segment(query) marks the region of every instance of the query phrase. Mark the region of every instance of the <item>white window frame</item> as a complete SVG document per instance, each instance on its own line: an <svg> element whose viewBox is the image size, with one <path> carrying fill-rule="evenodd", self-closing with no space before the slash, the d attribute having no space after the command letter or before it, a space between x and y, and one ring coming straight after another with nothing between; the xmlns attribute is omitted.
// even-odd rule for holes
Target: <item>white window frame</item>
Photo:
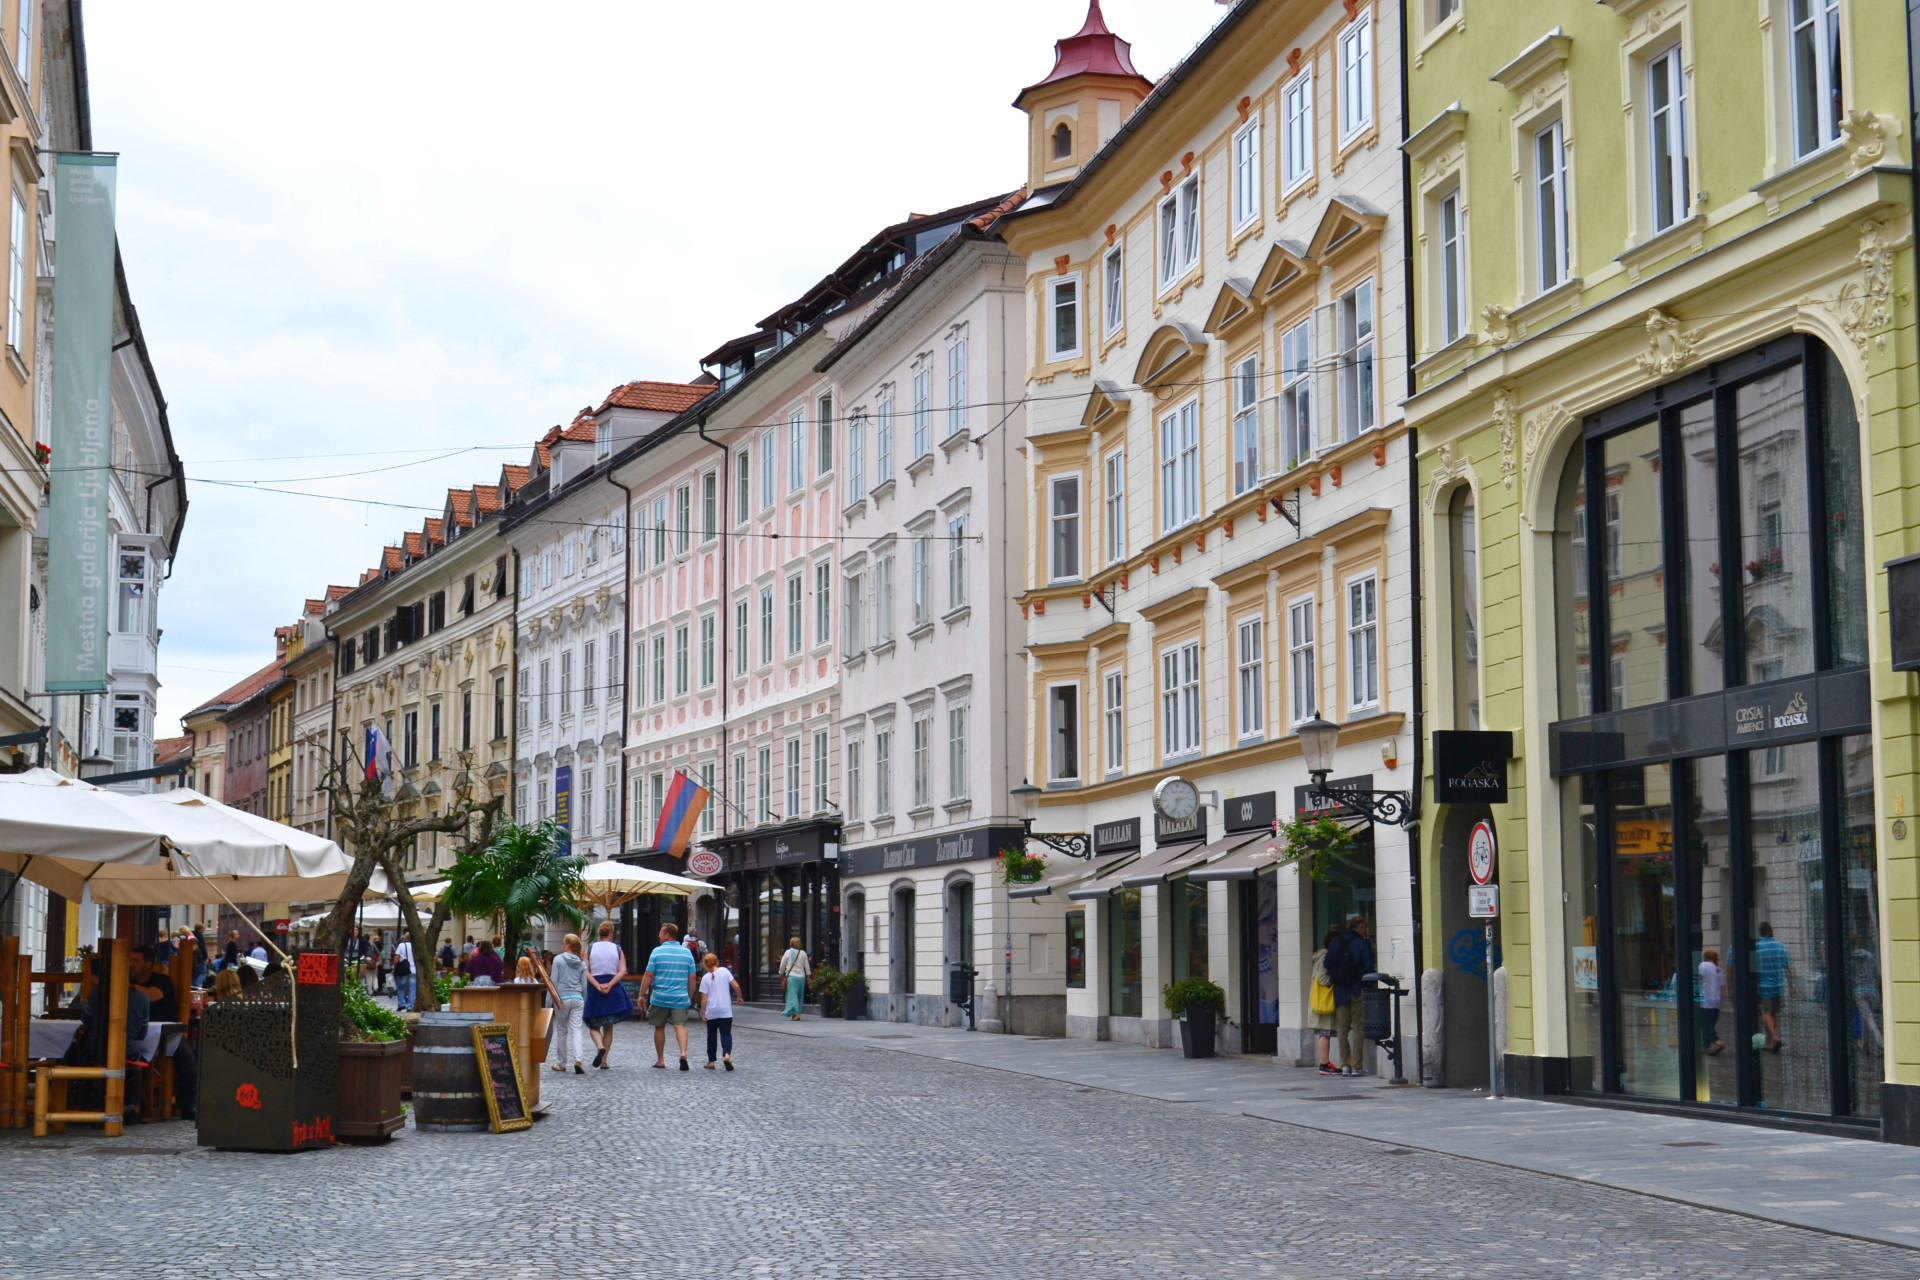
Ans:
<svg viewBox="0 0 1920 1280"><path fill-rule="evenodd" d="M1123 560L1127 553L1127 486L1125 449L1116 449L1105 456L1104 463L1104 527L1107 563L1112 564Z"/></svg>
<svg viewBox="0 0 1920 1280"><path fill-rule="evenodd" d="M1338 404L1342 442L1351 441L1378 426L1378 363L1376 357L1378 333L1377 291L1372 277L1359 282L1336 300L1336 332L1340 346L1337 361L1339 391Z"/></svg>
<svg viewBox="0 0 1920 1280"><path fill-rule="evenodd" d="M1339 35L1337 59L1339 68L1341 143L1346 144L1368 128L1373 122L1373 47L1372 17L1370 10L1359 14Z"/></svg>
<svg viewBox="0 0 1920 1280"><path fill-rule="evenodd" d="M1196 395L1168 411L1160 420L1161 530L1163 534L1193 523L1199 519L1201 502L1199 468L1199 401Z"/></svg>
<svg viewBox="0 0 1920 1280"><path fill-rule="evenodd" d="M1077 358L1083 354L1082 328L1083 304L1082 277L1078 271L1066 275L1051 277L1046 281L1044 297L1045 303L1043 322L1048 361L1058 361ZM1063 347L1056 341L1060 335L1062 310L1070 310L1073 346ZM1063 290L1071 290L1071 296L1063 302L1060 296Z"/></svg>
<svg viewBox="0 0 1920 1280"><path fill-rule="evenodd" d="M843 608L846 615L843 624L842 646L845 653L850 655L859 653L867 647L864 624L863 608L864 574L856 569L845 574Z"/></svg>
<svg viewBox="0 0 1920 1280"><path fill-rule="evenodd" d="M1439 311L1441 347L1447 346L1467 334L1470 284L1467 273L1466 244L1462 189L1456 185L1439 195L1435 201L1435 240L1437 255L1437 276L1435 296Z"/></svg>
<svg viewBox="0 0 1920 1280"><path fill-rule="evenodd" d="M792 410L788 417L788 465L788 494L799 491L806 484L806 412L803 405Z"/></svg>
<svg viewBox="0 0 1920 1280"><path fill-rule="evenodd" d="M932 447L931 434L931 365L924 365L913 373L912 382L912 462L931 454Z"/></svg>
<svg viewBox="0 0 1920 1280"><path fill-rule="evenodd" d="M1313 178L1315 166L1314 73L1310 66L1285 84L1281 90L1282 146L1282 195L1288 194Z"/></svg>
<svg viewBox="0 0 1920 1280"><path fill-rule="evenodd" d="M703 473L701 480L702 502L702 519L701 540L703 544L713 541L719 534L719 481L717 471L709 470Z"/></svg>
<svg viewBox="0 0 1920 1280"><path fill-rule="evenodd" d="M932 806L931 777L931 761L933 720L931 714L915 714L911 721L911 809L923 809Z"/></svg>
<svg viewBox="0 0 1920 1280"><path fill-rule="evenodd" d="M857 410L847 418L847 498L849 502L864 496L866 487L864 469L865 463L864 440L866 420L864 410Z"/></svg>
<svg viewBox="0 0 1920 1280"><path fill-rule="evenodd" d="M1844 110L1842 99L1846 67L1835 65L1839 55L1840 0L1786 0L1789 125L1794 158L1802 160L1840 141L1839 119ZM1800 52L1806 48L1813 64L1813 85L1806 85ZM1810 87L1814 117L1810 119L1802 113L1803 99ZM1797 16L1795 10L1804 4L1804 16ZM1807 140L1810 125L1812 138Z"/></svg>
<svg viewBox="0 0 1920 1280"><path fill-rule="evenodd" d="M760 589L761 667L774 663L776 653L775 624L775 589L771 584Z"/></svg>
<svg viewBox="0 0 1920 1280"><path fill-rule="evenodd" d="M967 606L969 602L967 540L968 512L960 511L949 516L947 523L948 551L947 561L948 575L948 611L952 612Z"/></svg>
<svg viewBox="0 0 1920 1280"><path fill-rule="evenodd" d="M1197 754L1201 749L1202 738L1200 689L1201 673L1200 641L1193 639L1160 650L1162 718L1162 762L1185 758Z"/></svg>
<svg viewBox="0 0 1920 1280"><path fill-rule="evenodd" d="M657 705L667 701L667 633L663 630L651 636L651 663L653 680L652 691L652 702Z"/></svg>
<svg viewBox="0 0 1920 1280"><path fill-rule="evenodd" d="M684 696L690 691L692 673L691 632L689 625L683 622L674 627L674 672L673 689L675 697Z"/></svg>
<svg viewBox="0 0 1920 1280"><path fill-rule="evenodd" d="M1156 246L1159 259L1159 280L1161 294L1168 292L1180 281L1199 266L1201 258L1201 219L1199 175L1195 174L1186 178L1159 201L1156 217Z"/></svg>
<svg viewBox="0 0 1920 1280"><path fill-rule="evenodd" d="M967 405L967 339L963 336L955 339L947 349L948 436L953 436L965 428Z"/></svg>
<svg viewBox="0 0 1920 1280"><path fill-rule="evenodd" d="M1317 652L1317 597L1309 593L1289 600L1287 604L1288 632L1289 722L1293 728L1314 718L1318 710L1321 692Z"/></svg>
<svg viewBox="0 0 1920 1280"><path fill-rule="evenodd" d="M745 525L752 517L751 449L742 449L735 454L735 483L737 492L735 518L736 525Z"/></svg>
<svg viewBox="0 0 1920 1280"><path fill-rule="evenodd" d="M892 447L894 407L891 391L881 396L877 402L875 416L875 462L874 485L876 489L892 479L893 465Z"/></svg>
<svg viewBox="0 0 1920 1280"><path fill-rule="evenodd" d="M1264 738L1266 722L1265 619L1263 615L1255 614L1243 618L1236 624L1236 687L1238 698L1239 737L1242 742Z"/></svg>
<svg viewBox="0 0 1920 1280"><path fill-rule="evenodd" d="M1262 473L1259 355L1256 350L1233 365L1229 378L1232 404L1232 485L1235 496L1258 486Z"/></svg>
<svg viewBox="0 0 1920 1280"><path fill-rule="evenodd" d="M764 511L774 505L777 497L777 429L769 428L761 433L761 482L760 509Z"/></svg>
<svg viewBox="0 0 1920 1280"><path fill-rule="evenodd" d="M699 686L703 689L712 688L716 682L717 672L717 638L718 626L716 614L709 612L701 615L699 622Z"/></svg>
<svg viewBox="0 0 1920 1280"><path fill-rule="evenodd" d="M863 800L864 772L863 768L864 742L858 738L851 738L845 743L844 792L846 818L850 823L863 820Z"/></svg>
<svg viewBox="0 0 1920 1280"><path fill-rule="evenodd" d="M1688 127L1689 99L1682 45L1678 40L1643 61L1647 126L1647 162L1649 231L1657 235L1689 218L1692 200ZM1656 106L1656 85L1663 74L1674 89L1665 107ZM1666 199L1661 198L1662 179L1667 183Z"/></svg>
<svg viewBox="0 0 1920 1280"><path fill-rule="evenodd" d="M892 731L890 722L886 728L876 728L874 739L874 812L876 819L891 816L891 747Z"/></svg>
<svg viewBox="0 0 1920 1280"><path fill-rule="evenodd" d="M890 552L875 559L873 571L873 622L874 644L879 645L891 642L894 637L893 612L893 556Z"/></svg>
<svg viewBox="0 0 1920 1280"><path fill-rule="evenodd" d="M685 555L691 550L693 509L692 484L682 484L675 488L675 523L674 538L676 554Z"/></svg>
<svg viewBox="0 0 1920 1280"><path fill-rule="evenodd" d="M818 729L813 732L812 749L812 804L810 812L818 814L827 811L829 799L829 736L826 729Z"/></svg>
<svg viewBox="0 0 1920 1280"><path fill-rule="evenodd" d="M804 763L802 753L802 740L797 736L787 739L785 763L785 804L782 816L790 820L799 815L801 802Z"/></svg>
<svg viewBox="0 0 1920 1280"><path fill-rule="evenodd" d="M1105 308L1104 336L1110 338L1121 331L1125 322L1125 278L1123 245L1116 245L1107 251L1103 259L1103 300Z"/></svg>
<svg viewBox="0 0 1920 1280"><path fill-rule="evenodd" d="M916 626L928 622L931 616L931 537L924 532L913 538L912 565L912 599L913 621Z"/></svg>
<svg viewBox="0 0 1920 1280"><path fill-rule="evenodd" d="M1124 773L1126 756L1125 721L1124 670L1117 668L1106 673L1102 680L1105 771L1109 778Z"/></svg>
<svg viewBox="0 0 1920 1280"><path fill-rule="evenodd" d="M743 596L735 600L734 617L735 636L734 651L735 676L746 675L750 666L751 612L750 598Z"/></svg>
<svg viewBox="0 0 1920 1280"><path fill-rule="evenodd" d="M26 352L24 313L26 240L28 223L25 204L16 188L11 194L9 264L7 314L7 343L17 353ZM28 12L30 0L20 0L22 14Z"/></svg>
<svg viewBox="0 0 1920 1280"><path fill-rule="evenodd" d="M1080 735L1083 718L1081 707L1081 689L1078 681L1050 682L1046 687L1044 708L1047 733L1044 754L1049 783L1078 783L1082 777L1084 755ZM1068 773L1055 771L1058 758L1054 745L1064 729L1071 742L1071 753L1074 772ZM1057 695L1063 689L1073 690L1073 717L1071 722L1063 725L1056 714L1059 706Z"/></svg>
<svg viewBox="0 0 1920 1280"><path fill-rule="evenodd" d="M799 655L805 649L805 575L801 573L788 574L786 581L786 655L790 657Z"/></svg>
<svg viewBox="0 0 1920 1280"><path fill-rule="evenodd" d="M814 400L816 433L818 444L816 463L816 476L825 476L834 469L834 449L833 392L829 390L818 394Z"/></svg>
<svg viewBox="0 0 1920 1280"><path fill-rule="evenodd" d="M1083 475L1078 472L1051 475L1048 479L1048 553L1049 581L1053 583L1077 581L1082 578ZM1063 495L1071 508L1063 510Z"/></svg>
<svg viewBox="0 0 1920 1280"><path fill-rule="evenodd" d="M814 565L815 589L815 646L829 644L832 637L832 587L833 567L830 561L820 560Z"/></svg>
<svg viewBox="0 0 1920 1280"><path fill-rule="evenodd" d="M1538 292L1544 294L1571 279L1570 223L1567 161L1564 140L1564 119L1557 117L1533 130L1529 138L1533 185L1532 218L1535 284Z"/></svg>
<svg viewBox="0 0 1920 1280"><path fill-rule="evenodd" d="M1233 188L1233 230L1238 233L1259 218L1261 211L1261 172L1260 157L1261 121L1257 115L1233 135L1232 144Z"/></svg>
<svg viewBox="0 0 1920 1280"><path fill-rule="evenodd" d="M1280 376L1281 444L1286 470L1290 471L1306 462L1315 452L1317 434L1314 413L1314 376L1313 361L1314 317L1310 314L1282 332L1280 342L1282 359Z"/></svg>
<svg viewBox="0 0 1920 1280"><path fill-rule="evenodd" d="M1377 572L1367 572L1347 579L1344 591L1346 612L1348 676L1348 708L1350 712L1377 711L1381 705L1380 683L1379 598Z"/></svg>
<svg viewBox="0 0 1920 1280"><path fill-rule="evenodd" d="M965 704L948 707L948 798L950 802L966 800L970 794L967 751L967 730L968 708Z"/></svg>

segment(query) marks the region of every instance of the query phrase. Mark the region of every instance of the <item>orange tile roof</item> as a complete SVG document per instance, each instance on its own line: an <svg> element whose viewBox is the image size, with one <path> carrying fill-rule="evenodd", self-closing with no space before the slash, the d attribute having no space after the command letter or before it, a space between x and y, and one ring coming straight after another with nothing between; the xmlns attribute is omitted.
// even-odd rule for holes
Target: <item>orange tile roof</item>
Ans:
<svg viewBox="0 0 1920 1280"><path fill-rule="evenodd" d="M312 598L306 598L303 603L303 616L317 616L324 611L326 600Z"/></svg>
<svg viewBox="0 0 1920 1280"><path fill-rule="evenodd" d="M282 661L276 659L186 715L191 716L204 710L218 706L233 706L255 695L281 677L284 669Z"/></svg>
<svg viewBox="0 0 1920 1280"><path fill-rule="evenodd" d="M504 464L503 469L503 477L508 492L516 492L527 484L531 474L529 467L516 464Z"/></svg>
<svg viewBox="0 0 1920 1280"><path fill-rule="evenodd" d="M194 745L194 735L189 734L154 740L154 760L156 766L164 766L183 756L190 756Z"/></svg>
<svg viewBox="0 0 1920 1280"><path fill-rule="evenodd" d="M563 434L563 438L571 442L592 443L597 439L596 425L593 410L589 407L581 410Z"/></svg>
<svg viewBox="0 0 1920 1280"><path fill-rule="evenodd" d="M492 485L474 485L473 492L480 514L488 514L496 512L502 508L502 504L499 487Z"/></svg>
<svg viewBox="0 0 1920 1280"><path fill-rule="evenodd" d="M408 557L415 559L423 557L425 553L425 543L422 534L417 532L408 532L403 535L403 546Z"/></svg>
<svg viewBox="0 0 1920 1280"><path fill-rule="evenodd" d="M980 230L987 230L1003 216L1019 206L1026 198L1028 190L1024 184L1020 189L1012 193L992 209L970 220L971 225Z"/></svg>
<svg viewBox="0 0 1920 1280"><path fill-rule="evenodd" d="M330 585L327 589L327 601L331 602L339 599L350 593L355 588L338 585Z"/></svg>
<svg viewBox="0 0 1920 1280"><path fill-rule="evenodd" d="M442 519L438 517L428 517L425 521L425 532L427 540L430 546L444 545L446 541Z"/></svg>
<svg viewBox="0 0 1920 1280"><path fill-rule="evenodd" d="M613 389L595 413L614 407L674 413L683 411L715 390L715 384L689 384L653 381L633 381Z"/></svg>
<svg viewBox="0 0 1920 1280"><path fill-rule="evenodd" d="M468 528L473 526L473 491L468 489L448 489L448 503L456 526L460 528Z"/></svg>
<svg viewBox="0 0 1920 1280"><path fill-rule="evenodd" d="M404 567L402 548L391 546L383 548L383 568L389 571L398 571Z"/></svg>

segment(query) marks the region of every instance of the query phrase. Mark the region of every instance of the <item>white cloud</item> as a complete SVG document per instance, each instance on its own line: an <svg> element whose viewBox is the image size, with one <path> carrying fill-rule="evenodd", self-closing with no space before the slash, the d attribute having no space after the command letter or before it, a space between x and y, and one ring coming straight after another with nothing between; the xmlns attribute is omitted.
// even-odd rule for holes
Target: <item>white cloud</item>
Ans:
<svg viewBox="0 0 1920 1280"><path fill-rule="evenodd" d="M543 431L630 378L692 378L698 357L799 293L885 224L1019 186L1025 171L1025 118L1010 101L1051 67L1052 42L1080 26L1084 0L1039 0L990 8L852 0L823 3L637 4L343 3L326 6L92 0L85 13L95 146L121 152L120 234L129 278L189 475L226 479L292 478L352 470L351 460L213 462L293 454L365 454L367 467L402 462L379 451L504 445L425 466L292 487L436 507L447 486L489 480ZM271 657L273 631L330 582L349 583L423 513L255 494L195 482L183 545L162 598L162 727ZM1184 55L1223 12L1212 0L1106 0L1106 15L1150 78Z"/></svg>

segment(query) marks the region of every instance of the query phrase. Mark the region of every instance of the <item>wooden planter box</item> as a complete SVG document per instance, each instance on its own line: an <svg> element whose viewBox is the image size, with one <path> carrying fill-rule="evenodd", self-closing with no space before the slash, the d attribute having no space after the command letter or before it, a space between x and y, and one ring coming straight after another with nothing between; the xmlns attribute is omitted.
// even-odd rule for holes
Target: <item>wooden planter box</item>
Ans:
<svg viewBox="0 0 1920 1280"><path fill-rule="evenodd" d="M333 1132L336 1139L383 1141L406 1125L401 1100L402 1078L408 1061L410 1041L404 1039L384 1042L339 1042L338 1095L333 1118Z"/></svg>

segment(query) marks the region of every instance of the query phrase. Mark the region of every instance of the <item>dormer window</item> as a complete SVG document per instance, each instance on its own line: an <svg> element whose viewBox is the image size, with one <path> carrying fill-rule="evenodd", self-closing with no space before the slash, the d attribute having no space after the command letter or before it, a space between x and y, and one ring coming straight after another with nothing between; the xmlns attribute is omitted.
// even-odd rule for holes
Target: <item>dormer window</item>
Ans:
<svg viewBox="0 0 1920 1280"><path fill-rule="evenodd" d="M1063 121L1055 129L1053 133L1053 155L1055 159L1066 159L1071 157L1073 153L1073 143L1071 127Z"/></svg>
<svg viewBox="0 0 1920 1280"><path fill-rule="evenodd" d="M611 454L611 421L598 421L595 426L595 454L596 460L603 460Z"/></svg>

